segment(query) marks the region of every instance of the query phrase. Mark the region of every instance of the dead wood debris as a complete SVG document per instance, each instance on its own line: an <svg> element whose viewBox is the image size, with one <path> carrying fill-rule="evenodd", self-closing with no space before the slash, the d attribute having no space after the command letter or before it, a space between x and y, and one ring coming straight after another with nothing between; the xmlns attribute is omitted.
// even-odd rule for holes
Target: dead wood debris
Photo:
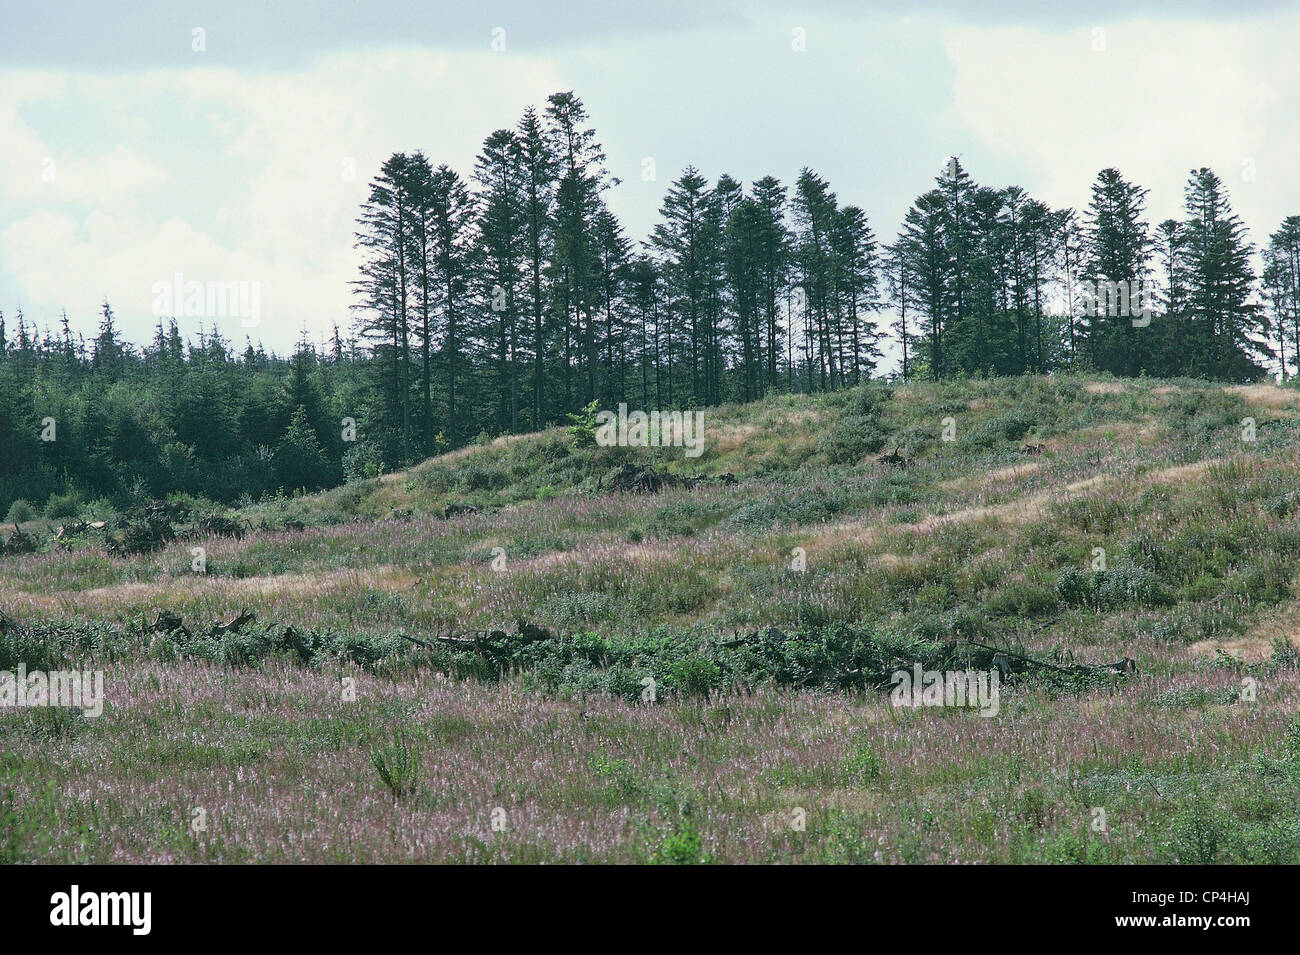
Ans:
<svg viewBox="0 0 1300 955"><path fill-rule="evenodd" d="M699 484L714 483L724 486L734 486L737 482L735 475L729 472L717 475L700 475L683 477L660 470L651 465L641 465L629 462L622 464L616 471L597 480L597 491L612 493L658 493L665 488L693 488Z"/></svg>

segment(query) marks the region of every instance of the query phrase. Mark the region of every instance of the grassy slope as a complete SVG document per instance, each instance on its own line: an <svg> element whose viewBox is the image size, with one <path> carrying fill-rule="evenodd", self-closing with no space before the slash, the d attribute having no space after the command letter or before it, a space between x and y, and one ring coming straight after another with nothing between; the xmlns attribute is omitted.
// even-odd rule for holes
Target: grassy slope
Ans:
<svg viewBox="0 0 1300 955"><path fill-rule="evenodd" d="M458 451L401 474L249 510L255 534L207 541L207 575L189 573L191 540L133 559L109 556L96 542L46 555L0 559L0 610L37 628L41 645L0 640L0 668L35 653L105 666L108 710L96 721L50 711L0 713L0 783L17 811L0 810L0 855L44 859L678 860L1297 861L1300 741L1287 727L1299 699L1292 582L1300 570L1300 495L1296 455L1300 393L1265 387L1030 378L901 387L889 400L858 391L815 398L778 398L706 412L706 453L692 461L676 450L571 449L560 431ZM845 627L863 645L905 655L958 638L1095 661L1135 656L1143 672L1120 689L1004 686L1002 714L894 709L880 693L786 689L813 679ZM512 656L513 677L497 680L500 662L462 651L412 652L400 637L474 628L514 631L521 620L585 638ZM628 458L684 474L733 472L740 482L636 497L593 493L597 480ZM247 606L259 615L259 630L245 639L176 645L143 630L161 607L196 623L228 618ZM716 636L771 627L798 634L772 659L711 648ZM286 625L309 635L311 666L296 661L281 635ZM630 706L647 674L661 685L663 706ZM877 461L873 434L912 460L904 470ZM474 503L482 512L445 521L437 514L447 502ZM357 677L358 702L341 702L338 680ZM193 808L208 810L208 833L187 831ZM1255 418L1257 441L1242 442L1240 421ZM1091 572L1095 547L1106 550L1107 572ZM805 832L788 825L796 806L808 814ZM806 572L789 569L794 548L806 552ZM506 810L506 830L492 831L492 808ZM1256 680L1256 700L1241 699L1245 678ZM375 764L403 791L394 800ZM938 440L949 417L957 440ZM1110 832L1091 829L1101 808Z"/></svg>

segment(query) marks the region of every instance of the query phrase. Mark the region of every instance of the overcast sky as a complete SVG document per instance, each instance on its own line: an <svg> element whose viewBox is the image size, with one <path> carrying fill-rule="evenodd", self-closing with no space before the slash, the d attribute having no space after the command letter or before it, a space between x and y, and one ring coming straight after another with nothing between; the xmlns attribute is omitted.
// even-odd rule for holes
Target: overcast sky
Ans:
<svg viewBox="0 0 1300 955"><path fill-rule="evenodd" d="M52 326L65 306L74 328L91 331L107 296L127 337L139 343L151 336L156 282L184 280L260 282L262 319L255 329L220 323L240 345L246 334L283 353L305 325L315 338L349 321L353 221L371 175L390 152L417 149L468 174L483 138L556 90L574 89L586 104L619 184L606 198L636 240L646 237L668 183L689 163L713 180L724 171L748 183L769 172L789 183L806 164L827 177L842 202L860 204L880 237L890 240L908 206L955 152L978 182L996 186L1018 183L1052 206L1085 206L1096 171L1111 165L1150 190L1149 219L1180 215L1184 182L1190 169L1208 164L1220 174L1257 245L1289 214L1300 214L1300 7L1293 3L1078 3L1075 12L1028 3L932 4L924 12L906 3L769 2L397 3L220 2L0 2L0 308ZM644 159L653 158L656 181L643 181ZM198 319L182 319L182 331L193 335Z"/></svg>

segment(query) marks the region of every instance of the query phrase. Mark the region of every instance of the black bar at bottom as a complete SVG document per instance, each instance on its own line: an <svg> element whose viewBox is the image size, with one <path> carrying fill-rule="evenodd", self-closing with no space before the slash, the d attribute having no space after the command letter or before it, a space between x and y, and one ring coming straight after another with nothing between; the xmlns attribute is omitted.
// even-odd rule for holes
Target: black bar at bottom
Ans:
<svg viewBox="0 0 1300 955"><path fill-rule="evenodd" d="M969 930L973 923L993 929L1040 929L1084 940L1124 936L1184 938L1191 932L1230 943L1257 928L1289 924L1283 910L1294 906L1286 880L1264 868L865 867L850 871L757 873L754 868L696 873L551 872L539 883L535 873L429 872L417 867L36 867L0 869L6 931L82 941L111 937L128 945L201 940L217 943L274 940L374 943L388 934L436 924L440 934L456 926L486 928L495 942L511 930L535 939L565 923L585 937L600 924L638 926L652 937L669 931L677 918L715 920L728 937L790 925L855 924L879 941L897 931L901 940L923 933Z"/></svg>

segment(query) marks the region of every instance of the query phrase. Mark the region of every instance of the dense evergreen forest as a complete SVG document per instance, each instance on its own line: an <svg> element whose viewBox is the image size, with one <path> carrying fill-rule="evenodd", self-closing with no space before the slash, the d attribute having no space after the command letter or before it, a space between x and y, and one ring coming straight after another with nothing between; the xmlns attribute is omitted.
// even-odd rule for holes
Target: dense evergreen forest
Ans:
<svg viewBox="0 0 1300 955"><path fill-rule="evenodd" d="M834 390L877 375L888 343L902 379L1037 373L1073 368L1123 375L1186 376L1239 381L1300 370L1300 215L1288 217L1270 234L1256 275L1253 246L1220 178L1207 168L1191 171L1185 186L1185 218L1150 224L1143 215L1147 191L1110 168L1097 174L1086 210L1052 209L1020 188L979 186L954 156L912 205L892 242L878 239L862 209L840 203L827 180L806 167L789 186L768 175L746 186L725 173L712 183L692 166L668 186L652 235L634 243L604 201L617 185L582 102L564 91L486 138L474 169L465 174L416 154L393 154L374 177L358 219L356 243L362 255L351 328L319 343L303 337L291 357L268 354L252 341L236 347L214 327L183 337L174 319L160 321L153 341L141 347L123 341L107 302L93 341L72 333L65 313L53 331L16 311L0 318L0 514L63 516L102 498L105 508L180 492L229 503L378 473L478 438L544 427L591 403L689 409L771 393ZM1155 285L1150 314L1137 320L1087 292L1117 283Z"/></svg>

